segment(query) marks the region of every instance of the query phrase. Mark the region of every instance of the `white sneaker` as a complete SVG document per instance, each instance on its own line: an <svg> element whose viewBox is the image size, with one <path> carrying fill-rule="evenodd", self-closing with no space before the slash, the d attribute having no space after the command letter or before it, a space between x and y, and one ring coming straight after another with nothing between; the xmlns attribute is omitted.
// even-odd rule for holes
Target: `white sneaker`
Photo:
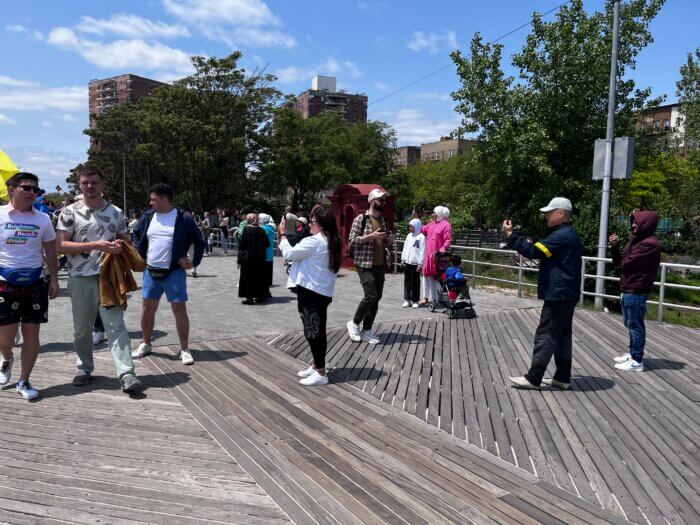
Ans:
<svg viewBox="0 0 700 525"><path fill-rule="evenodd" d="M312 370L314 371L307 377L300 380L300 384L307 386L317 386L326 385L329 383L328 374L321 376L316 370Z"/></svg>
<svg viewBox="0 0 700 525"><path fill-rule="evenodd" d="M553 379L543 379L542 382L543 384L554 387L564 390L568 390L570 387L570 383L561 382L552 378Z"/></svg>
<svg viewBox="0 0 700 525"><path fill-rule="evenodd" d="M628 353L615 357L614 360L615 363L623 363L631 359L631 355L628 351Z"/></svg>
<svg viewBox="0 0 700 525"><path fill-rule="evenodd" d="M411 306L411 303L409 301L405 300L404 300L402 304L402 308L406 308Z"/></svg>
<svg viewBox="0 0 700 525"><path fill-rule="evenodd" d="M136 350L132 351L132 358L141 358L151 353L152 351L152 346L143 342L142 341Z"/></svg>
<svg viewBox="0 0 700 525"><path fill-rule="evenodd" d="M297 373L298 377L303 378L309 377L311 375L315 372L315 370L312 365L307 368L307 369L300 371Z"/></svg>
<svg viewBox="0 0 700 525"><path fill-rule="evenodd" d="M14 356L12 355L9 360L5 360L4 358L0 357L0 385L4 385L10 382L12 374L12 368L14 360Z"/></svg>
<svg viewBox="0 0 700 525"><path fill-rule="evenodd" d="M421 305L417 302L416 302L412 304L412 308L419 308L420 306Z"/></svg>
<svg viewBox="0 0 700 525"><path fill-rule="evenodd" d="M509 379L515 387L523 389L527 389L540 390L540 387L532 384L528 379L523 376L518 377L509 377Z"/></svg>
<svg viewBox="0 0 700 525"><path fill-rule="evenodd" d="M25 399L30 400L36 399L39 395L38 391L32 387L29 383L30 382L20 381L17 385L16 389L19 394Z"/></svg>
<svg viewBox="0 0 700 525"><path fill-rule="evenodd" d="M185 349L180 351L180 356L182 364L187 365L191 365L194 363L194 359L189 349Z"/></svg>
<svg viewBox="0 0 700 525"><path fill-rule="evenodd" d="M376 344L380 342L380 338L378 337L369 330L362 330L361 333L361 341L366 342L370 344Z"/></svg>
<svg viewBox="0 0 700 525"><path fill-rule="evenodd" d="M348 335L352 341L357 342L361 342L360 326L356 324L351 320L347 324Z"/></svg>
<svg viewBox="0 0 700 525"><path fill-rule="evenodd" d="M93 345L97 345L101 343L101 342L105 340L105 333L100 331L93 331L92 333L92 337Z"/></svg>
<svg viewBox="0 0 700 525"><path fill-rule="evenodd" d="M620 363L614 365L616 369L625 371L640 372L644 371L643 363L635 361L635 360L630 358L630 359L624 362Z"/></svg>

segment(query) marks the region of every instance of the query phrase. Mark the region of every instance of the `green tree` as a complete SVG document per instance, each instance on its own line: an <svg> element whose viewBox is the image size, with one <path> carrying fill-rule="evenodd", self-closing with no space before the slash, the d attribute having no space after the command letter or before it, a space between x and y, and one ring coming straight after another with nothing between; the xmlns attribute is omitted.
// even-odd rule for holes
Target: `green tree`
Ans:
<svg viewBox="0 0 700 525"><path fill-rule="evenodd" d="M220 206L241 206L254 194L250 173L258 168L261 153L267 145L269 125L273 112L282 95L272 84L276 78L264 72L247 73L237 65L242 54L236 52L224 58L191 57L195 73L136 102L118 105L96 118L96 127L85 131L100 145L90 150L88 163L102 169L109 189L122 188L122 166L126 164L127 182L127 199L141 208L147 203L146 188L150 182L167 182L173 186L181 205L198 210L208 210Z"/></svg>
<svg viewBox="0 0 700 525"><path fill-rule="evenodd" d="M382 183L390 169L395 140L393 131L385 123L375 122L349 124L335 114L330 113L304 119L288 104L276 110L269 137L269 146L263 154L263 161L258 178L258 187L268 195L281 195L292 191L292 205L297 209L309 209L316 194L320 191L340 184L370 182Z"/></svg>
<svg viewBox="0 0 700 525"><path fill-rule="evenodd" d="M537 210L555 194L569 197L577 208L591 208L599 197L599 185L591 181L591 172L594 140L604 136L607 110L612 18L612 3L607 1L605 11L588 14L584 9L582 0L573 0L560 9L554 21L546 23L538 13L533 16L532 29L522 50L513 56L512 62L519 72L518 79L504 75L502 68L502 46L484 43L481 35L476 34L471 43L469 56L456 51L451 54L462 86L452 95L463 118L461 131L478 133L479 140L476 149L479 163L488 174L487 195L492 204L488 209L492 223L507 214L530 230L542 224ZM636 90L633 81L624 77L634 67L637 53L653 40L647 27L663 5L664 0L631 0L622 4L619 49L616 105L617 135L632 133L637 111L649 97L650 89ZM582 233L588 246L596 245L597 233L592 227Z"/></svg>
<svg viewBox="0 0 700 525"><path fill-rule="evenodd" d="M680 69L681 78L677 83L677 89L676 93L681 107L681 111L685 118L685 147L691 154L695 160L695 162L700 164L700 52L700 48L697 48L694 53L688 53L686 62Z"/></svg>

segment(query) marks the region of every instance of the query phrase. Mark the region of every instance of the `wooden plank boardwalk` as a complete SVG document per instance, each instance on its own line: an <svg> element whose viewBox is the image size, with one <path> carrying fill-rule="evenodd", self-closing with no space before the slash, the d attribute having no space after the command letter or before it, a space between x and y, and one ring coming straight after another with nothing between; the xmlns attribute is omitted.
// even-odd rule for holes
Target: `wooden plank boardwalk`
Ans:
<svg viewBox="0 0 700 525"><path fill-rule="evenodd" d="M289 516L297 524L408 523L412 524L467 523L490 524L534 524L625 523L622 519L456 437L442 431L342 381L322 388L307 388L298 384L299 361L253 337L194 345L197 364L187 369L191 380L172 385L174 395ZM173 356L154 355L145 359L150 369L169 378L182 368Z"/></svg>
<svg viewBox="0 0 700 525"><path fill-rule="evenodd" d="M41 353L31 381L42 391L40 401L28 403L14 391L14 386L0 390L0 522L15 525L28 523L179 524L247 524L288 523L289 519L279 507L177 400L172 391L172 386L190 380L182 367L165 375L152 375L140 368L141 378L149 387L141 397L132 398L120 392L115 377L99 377L114 374L111 356L107 351L96 352L96 376L89 387L80 388L70 385L75 370L73 354ZM14 373L19 374L18 358Z"/></svg>
<svg viewBox="0 0 700 525"><path fill-rule="evenodd" d="M574 330L574 377L571 390L520 391L509 387L507 377L527 371L539 311L531 309L500 313L471 320L430 320L379 325L380 345L350 343L344 328L329 332L329 363L332 381L356 387L373 398L424 421L589 502L636 523L700 523L700 453L700 330L650 323L647 328L647 356L644 373L622 373L612 368L612 358L627 347L627 336L619 317L586 311L576 312ZM302 333L297 332L266 339L267 343L307 363L311 357Z"/></svg>

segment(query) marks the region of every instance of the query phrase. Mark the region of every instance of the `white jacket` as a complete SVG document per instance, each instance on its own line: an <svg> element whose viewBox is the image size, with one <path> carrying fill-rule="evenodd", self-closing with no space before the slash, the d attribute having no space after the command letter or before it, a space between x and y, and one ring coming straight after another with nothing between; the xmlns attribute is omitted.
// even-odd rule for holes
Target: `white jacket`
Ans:
<svg viewBox="0 0 700 525"><path fill-rule="evenodd" d="M415 234L416 233L409 233L405 239L401 259L403 263L413 265L424 265L425 236L421 233Z"/></svg>
<svg viewBox="0 0 700 525"><path fill-rule="evenodd" d="M328 243L323 233L319 233L303 239L292 248L285 236L281 236L279 248L284 258L293 261L287 283L288 288L299 286L328 297L332 297L337 274L329 270L329 258Z"/></svg>

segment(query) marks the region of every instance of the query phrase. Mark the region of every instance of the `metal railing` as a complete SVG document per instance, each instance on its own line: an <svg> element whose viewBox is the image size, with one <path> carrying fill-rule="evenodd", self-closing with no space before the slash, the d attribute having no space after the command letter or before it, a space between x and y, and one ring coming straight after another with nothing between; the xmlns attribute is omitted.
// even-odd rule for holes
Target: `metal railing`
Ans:
<svg viewBox="0 0 700 525"><path fill-rule="evenodd" d="M523 278L526 272L538 273L538 261L527 259L513 250L472 247L453 245L450 249L462 257L462 266L472 269L470 273L465 273L472 281L472 286L476 287L478 279L503 283L516 285L518 297L522 297L524 287L537 288L536 284L526 282ZM667 278L669 270L685 270L693 273L700 274L700 266L694 265L662 262L660 268L660 279L653 284L659 288L659 301L646 301L658 307L657 320L663 322L663 308L669 308L700 312L700 307L691 305L665 302L666 290L671 288L695 291L700 291L700 286L668 283ZM584 297L601 297L612 300L620 301L621 296L585 291L585 279L599 279L616 282L620 281L619 277L602 276L586 273L587 264L602 261L606 264L612 263L612 259L583 256L581 270L581 294L578 305L583 305ZM511 279L496 277L478 273L478 267L493 267L517 271L517 279ZM505 264L478 260L477 253L487 253L496 254L506 257L512 257L516 264ZM396 239L394 243L394 271L396 272L400 264L400 255L399 246L404 244L402 239Z"/></svg>

